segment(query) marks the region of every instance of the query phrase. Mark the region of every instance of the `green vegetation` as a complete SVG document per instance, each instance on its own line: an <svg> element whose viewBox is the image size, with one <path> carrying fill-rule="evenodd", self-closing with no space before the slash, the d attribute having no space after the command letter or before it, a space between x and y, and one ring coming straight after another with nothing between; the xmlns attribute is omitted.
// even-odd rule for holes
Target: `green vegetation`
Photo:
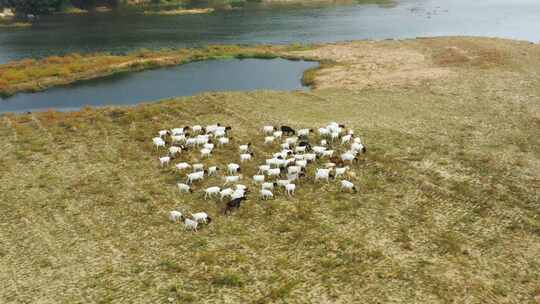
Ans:
<svg viewBox="0 0 540 304"><path fill-rule="evenodd" d="M339 66L321 70L314 82L325 88L307 92L276 92L272 91L211 93L132 107L89 109L66 113L52 111L20 115L0 115L0 243L0 265L4 279L0 294L0 302L15 303L40 301L55 303L97 302L130 303L386 303L536 303L540 297L540 227L538 191L540 172L540 77L540 47L533 44L491 39L444 38L403 41L338 44L304 51L314 56L343 55ZM260 127L265 124L286 124L295 127L313 127L335 120L355 129L367 145L368 152L354 168L359 194L339 193L336 183L315 184L309 179L299 184L295 198L288 199L281 195L271 201L259 201L256 189L239 211L227 218L219 213L224 203L203 200L201 194L179 195L174 184L185 177L168 168L160 169L151 139L162 128L219 122L233 127L234 144L251 142L257 159L265 158L271 149L264 145ZM449 69L445 77L401 82L366 82L349 66L364 64L376 81L381 78L366 51L372 47L377 59L388 57L397 61L394 50L423 70L411 70L408 62L380 63L394 70L403 65L414 75ZM205 211L214 217L211 224L195 234L167 221L168 212L175 208L186 212ZM238 161L238 149L234 146L220 150L209 162ZM348 71L340 87L326 87L322 79L340 79ZM199 156L196 150L181 155L184 160L194 162ZM197 190L219 183L219 177L194 186ZM247 177L255 171L255 162L243 170ZM443 50L453 49L454 57Z"/></svg>
<svg viewBox="0 0 540 304"><path fill-rule="evenodd" d="M0 21L0 28L24 28L31 27L32 25L31 23L23 22L14 22L10 21L4 22Z"/></svg>
<svg viewBox="0 0 540 304"><path fill-rule="evenodd" d="M0 8L4 7L11 8L20 16L26 16L27 14L42 15L57 13L74 14L81 14L90 11L98 11L109 10L112 8L125 11L143 12L145 14L174 15L204 13L208 13L214 10L228 10L249 7L255 7L259 8L264 7L299 6L319 6L339 4L375 4L385 6L391 6L395 4L395 0L341 0L337 1L329 0L271 0L267 1L259 0L141 0L143 1L135 0L0 0Z"/></svg>
<svg viewBox="0 0 540 304"><path fill-rule="evenodd" d="M158 10L145 10L143 13L147 15L179 15L198 14L206 14L210 13L214 11L214 9L210 8L204 8L202 9L180 9Z"/></svg>

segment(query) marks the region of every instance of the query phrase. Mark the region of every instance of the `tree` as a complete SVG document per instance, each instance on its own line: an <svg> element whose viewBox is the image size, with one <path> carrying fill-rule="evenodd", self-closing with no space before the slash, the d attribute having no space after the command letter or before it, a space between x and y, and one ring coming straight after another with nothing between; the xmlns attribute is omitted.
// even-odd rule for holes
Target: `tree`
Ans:
<svg viewBox="0 0 540 304"><path fill-rule="evenodd" d="M2 0L1 6L13 8L15 10L15 14L21 16L25 16L29 14L38 15L48 14L60 8L62 4L62 0Z"/></svg>

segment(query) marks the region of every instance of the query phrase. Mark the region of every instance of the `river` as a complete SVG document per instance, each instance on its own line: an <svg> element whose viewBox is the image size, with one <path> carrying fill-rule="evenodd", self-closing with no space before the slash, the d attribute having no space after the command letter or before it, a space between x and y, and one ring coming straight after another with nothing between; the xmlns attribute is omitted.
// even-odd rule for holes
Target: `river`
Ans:
<svg viewBox="0 0 540 304"><path fill-rule="evenodd" d="M212 44L244 44L308 42L327 42L363 39L410 38L421 36L463 35L511 38L538 42L540 38L540 0L397 0L396 5L390 6L368 5L342 5L318 7L303 7L252 9L196 15L170 16L142 15L115 13L103 13L84 15L42 17L31 29L0 29L0 63L16 59L74 52L88 52L105 51L119 53L141 48L185 47Z"/></svg>

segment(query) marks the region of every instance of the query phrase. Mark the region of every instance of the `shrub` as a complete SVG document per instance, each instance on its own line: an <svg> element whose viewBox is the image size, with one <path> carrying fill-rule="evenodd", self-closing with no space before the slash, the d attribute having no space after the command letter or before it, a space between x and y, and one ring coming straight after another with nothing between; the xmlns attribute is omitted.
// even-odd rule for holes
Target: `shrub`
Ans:
<svg viewBox="0 0 540 304"><path fill-rule="evenodd" d="M8 70L3 73L3 79L13 83L14 82L22 82L28 79L28 75L23 71L17 70Z"/></svg>
<svg viewBox="0 0 540 304"><path fill-rule="evenodd" d="M243 282L241 278L237 275L232 273L227 273L216 277L212 280L212 284L218 286L239 287L243 286Z"/></svg>

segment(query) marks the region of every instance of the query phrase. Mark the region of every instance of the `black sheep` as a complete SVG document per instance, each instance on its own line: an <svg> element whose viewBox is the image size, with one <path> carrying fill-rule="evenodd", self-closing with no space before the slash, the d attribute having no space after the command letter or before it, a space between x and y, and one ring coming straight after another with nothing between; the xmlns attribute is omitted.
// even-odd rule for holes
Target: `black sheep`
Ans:
<svg viewBox="0 0 540 304"><path fill-rule="evenodd" d="M224 213L225 214L227 214L233 211L233 209L239 209L240 205L242 201L247 199L245 196L243 197L236 198L228 202L225 208Z"/></svg>
<svg viewBox="0 0 540 304"><path fill-rule="evenodd" d="M284 134L289 135L295 135L296 133L296 131L292 128L288 126L281 126L281 130Z"/></svg>

